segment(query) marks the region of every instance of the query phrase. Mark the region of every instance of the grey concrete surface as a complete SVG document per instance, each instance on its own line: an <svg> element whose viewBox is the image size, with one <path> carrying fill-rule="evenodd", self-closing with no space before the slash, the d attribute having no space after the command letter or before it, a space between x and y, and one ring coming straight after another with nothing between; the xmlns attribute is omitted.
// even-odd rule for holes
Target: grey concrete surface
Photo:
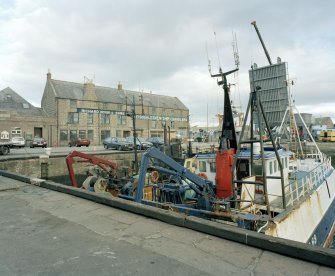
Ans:
<svg viewBox="0 0 335 276"><path fill-rule="evenodd" d="M0 176L0 275L335 275L334 269L280 255L208 235L109 207L69 195L42 188Z"/></svg>

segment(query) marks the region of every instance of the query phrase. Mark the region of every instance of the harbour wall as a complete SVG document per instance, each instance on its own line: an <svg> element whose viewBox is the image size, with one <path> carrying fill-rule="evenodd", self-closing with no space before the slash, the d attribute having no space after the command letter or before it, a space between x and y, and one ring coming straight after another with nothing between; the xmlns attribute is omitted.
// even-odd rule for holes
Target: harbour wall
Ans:
<svg viewBox="0 0 335 276"><path fill-rule="evenodd" d="M39 156L29 156L12 158L8 158L5 160L0 160L0 170L4 170L15 174L27 176L31 178L43 178L41 174L43 174L42 169L43 164L47 164L48 179L59 179L59 177L63 177L68 178L69 173L66 162L66 155L53 155L49 156L44 154ZM132 168L133 164L134 156L134 152L110 152L112 153L97 154L89 154L97 157L117 163L118 168L124 168L122 169ZM87 162L77 162L73 164L73 169L76 175L85 174L91 164ZM137 154L140 161L141 156L141 153ZM75 158L77 159L85 160L81 158ZM65 184L70 184L68 183L62 183Z"/></svg>

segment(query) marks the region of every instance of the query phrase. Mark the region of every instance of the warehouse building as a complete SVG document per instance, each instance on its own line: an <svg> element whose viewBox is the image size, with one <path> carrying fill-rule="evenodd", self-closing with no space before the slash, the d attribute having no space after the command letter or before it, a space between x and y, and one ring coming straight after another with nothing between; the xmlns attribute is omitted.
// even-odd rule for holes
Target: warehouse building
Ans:
<svg viewBox="0 0 335 276"><path fill-rule="evenodd" d="M53 146L65 146L71 138L77 137L90 139L93 145L97 145L102 144L103 139L108 136L125 137L133 135L134 123L137 135L145 138L152 137L163 137L165 129L171 139L176 136L187 137L189 112L186 106L176 97L166 96L149 93L131 91L123 89L122 84L118 84L117 88L98 86L94 84L93 80L85 79L84 83L77 83L53 79L49 70L47 74L47 79L41 103L41 107L48 117L54 118L55 122L48 130L48 138Z"/></svg>

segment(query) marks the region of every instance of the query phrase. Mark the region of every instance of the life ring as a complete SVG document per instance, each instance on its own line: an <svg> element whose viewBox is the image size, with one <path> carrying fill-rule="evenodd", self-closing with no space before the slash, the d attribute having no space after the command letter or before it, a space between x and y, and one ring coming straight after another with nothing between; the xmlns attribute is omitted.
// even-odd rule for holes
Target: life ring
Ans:
<svg viewBox="0 0 335 276"><path fill-rule="evenodd" d="M197 174L198 176L206 180L208 180L208 177L206 173L202 172L201 172Z"/></svg>
<svg viewBox="0 0 335 276"><path fill-rule="evenodd" d="M154 183L158 183L157 182L159 178L159 172L157 171L152 171L150 175L150 181Z"/></svg>

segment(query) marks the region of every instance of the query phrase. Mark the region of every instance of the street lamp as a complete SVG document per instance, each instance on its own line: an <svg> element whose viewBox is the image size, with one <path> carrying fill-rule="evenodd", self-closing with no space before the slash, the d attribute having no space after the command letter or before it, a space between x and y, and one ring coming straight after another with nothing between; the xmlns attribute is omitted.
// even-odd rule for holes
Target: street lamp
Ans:
<svg viewBox="0 0 335 276"><path fill-rule="evenodd" d="M135 161L134 159L135 165L135 169L136 175L138 172L138 162L137 147L136 138L137 140L136 125L136 121L135 104L135 98L133 94L132 110L130 112L126 111L125 110L125 115L132 118L133 124L133 135L134 149L134 153Z"/></svg>

